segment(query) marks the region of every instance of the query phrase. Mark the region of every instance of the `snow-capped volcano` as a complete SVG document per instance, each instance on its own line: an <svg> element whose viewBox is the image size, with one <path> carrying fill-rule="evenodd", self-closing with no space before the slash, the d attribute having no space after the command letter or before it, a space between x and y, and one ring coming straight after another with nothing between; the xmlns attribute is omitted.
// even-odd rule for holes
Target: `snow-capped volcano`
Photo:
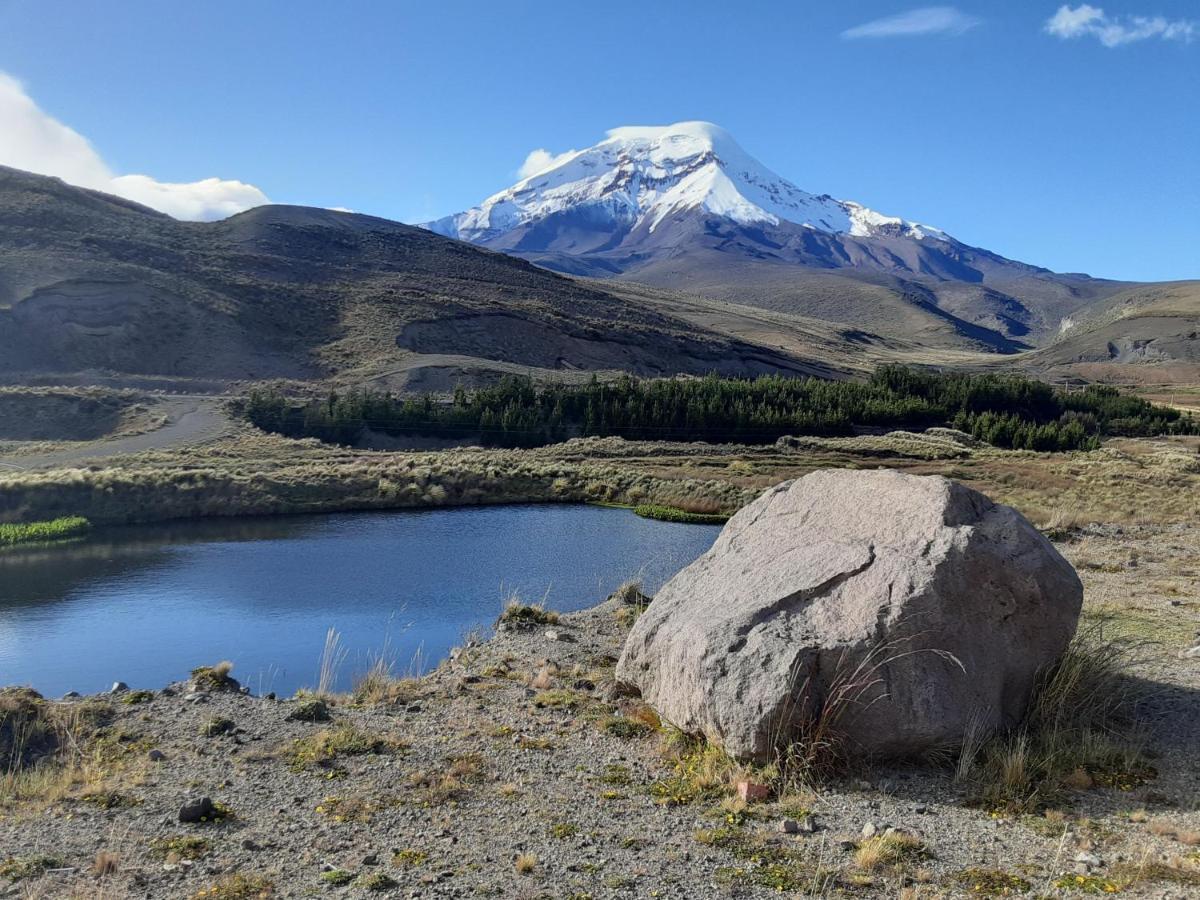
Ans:
<svg viewBox="0 0 1200 900"><path fill-rule="evenodd" d="M437 233L478 243L491 243L511 232L568 213L586 221L590 232L607 224L613 233L654 232L673 216L696 211L744 226L792 224L828 233L867 237L879 234L917 239L947 237L940 230L877 213L856 203L808 193L762 165L743 150L726 130L707 122L684 122L662 127L624 127L611 130L605 140L589 148L559 156L548 166L469 210L425 225Z"/></svg>
<svg viewBox="0 0 1200 900"><path fill-rule="evenodd" d="M1099 289L1083 277L1058 275L961 242L939 229L879 213L857 203L806 191L754 160L724 129L706 122L683 122L665 127L617 127L595 146L547 158L546 166L469 210L423 225L429 230L514 255L567 274L618 279L880 331L891 330L921 339L950 329L972 345L1011 351L1056 333L1061 317L1083 304Z"/></svg>

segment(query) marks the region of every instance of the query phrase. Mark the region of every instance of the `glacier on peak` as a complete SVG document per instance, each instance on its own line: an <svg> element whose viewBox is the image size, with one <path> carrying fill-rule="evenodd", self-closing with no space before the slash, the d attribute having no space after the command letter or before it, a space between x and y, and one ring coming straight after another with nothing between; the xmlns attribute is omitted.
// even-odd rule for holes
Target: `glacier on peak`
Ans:
<svg viewBox="0 0 1200 900"><path fill-rule="evenodd" d="M549 165L468 210L423 225L438 234L481 243L559 213L575 212L620 231L644 227L651 233L674 214L699 211L746 226L789 223L829 233L866 237L883 234L919 239L949 239L941 230L876 212L854 202L808 193L770 170L746 153L726 130L709 122L691 121L665 126L625 126L609 130L604 140L588 148L551 157Z"/></svg>

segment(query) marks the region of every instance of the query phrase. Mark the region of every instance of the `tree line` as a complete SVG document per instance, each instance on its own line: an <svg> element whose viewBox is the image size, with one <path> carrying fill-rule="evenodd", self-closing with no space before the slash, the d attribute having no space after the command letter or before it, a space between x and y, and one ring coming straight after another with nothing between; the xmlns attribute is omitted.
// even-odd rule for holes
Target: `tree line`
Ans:
<svg viewBox="0 0 1200 900"><path fill-rule="evenodd" d="M880 367L865 383L772 375L748 379L722 377L645 379L626 376L605 383L595 378L583 385L538 385L528 377L507 376L493 386L472 390L458 389L448 401L431 396L401 397L378 391L335 392L320 400L298 401L272 390L255 390L244 399L243 410L250 422L263 429L293 437L315 437L331 443L356 444L368 430L381 434L466 439L497 447L536 447L580 436L616 436L632 439L768 444L785 435L843 436L864 428L921 429L933 426L952 426L998 447L1044 451L1096 449L1102 437L1197 433L1197 422L1175 411L1100 385L1069 393L1021 375L931 372L892 365Z"/></svg>

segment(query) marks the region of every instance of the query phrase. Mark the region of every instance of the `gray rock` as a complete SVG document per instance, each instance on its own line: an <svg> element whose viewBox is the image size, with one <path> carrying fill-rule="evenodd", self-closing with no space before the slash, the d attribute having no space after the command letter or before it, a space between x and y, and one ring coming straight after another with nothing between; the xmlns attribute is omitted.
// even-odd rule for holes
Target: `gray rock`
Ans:
<svg viewBox="0 0 1200 900"><path fill-rule="evenodd" d="M166 758L165 754L159 749L155 748L148 751L147 756L148 759L153 762L160 762L165 760Z"/></svg>
<svg viewBox="0 0 1200 900"><path fill-rule="evenodd" d="M795 819L785 818L779 822L778 829L781 833L788 834L800 833L800 824Z"/></svg>
<svg viewBox="0 0 1200 900"><path fill-rule="evenodd" d="M1083 588L1071 565L1019 513L946 478L913 476L886 470L868 472L823 470L770 489L731 519L709 552L671 579L633 626L617 668L617 681L638 690L666 721L688 733L702 733L740 760L764 760L821 716L840 736L848 753L867 756L907 756L958 745L973 723L987 731L1017 722L1025 710L1037 673L1060 658L1076 628Z"/></svg>
<svg viewBox="0 0 1200 900"><path fill-rule="evenodd" d="M216 811L213 801L207 796L190 798L181 806L178 816L181 823L197 823L212 818Z"/></svg>
<svg viewBox="0 0 1200 900"><path fill-rule="evenodd" d="M127 684L121 681L118 681L113 683L108 692L111 694L117 694L126 692L130 689Z"/></svg>
<svg viewBox="0 0 1200 900"><path fill-rule="evenodd" d="M861 834L862 838L867 839L874 837L877 833L878 829L876 825L872 822L866 822L861 830Z"/></svg>
<svg viewBox="0 0 1200 900"><path fill-rule="evenodd" d="M81 693L74 691L69 691L63 695L61 699L68 700L77 699L81 697Z"/></svg>

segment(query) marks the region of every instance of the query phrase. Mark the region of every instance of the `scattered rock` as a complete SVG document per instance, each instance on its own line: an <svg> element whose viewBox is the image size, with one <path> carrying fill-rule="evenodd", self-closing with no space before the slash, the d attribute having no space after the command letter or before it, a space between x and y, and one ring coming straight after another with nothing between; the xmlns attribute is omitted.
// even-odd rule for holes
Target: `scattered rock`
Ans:
<svg viewBox="0 0 1200 900"><path fill-rule="evenodd" d="M800 823L794 819L784 818L779 822L778 827L779 832L786 834L795 834L800 832Z"/></svg>
<svg viewBox="0 0 1200 900"><path fill-rule="evenodd" d="M160 762L166 760L166 754L156 748L148 751L147 756L148 760L152 762Z"/></svg>
<svg viewBox="0 0 1200 900"><path fill-rule="evenodd" d="M129 690L129 686L125 683L121 681L118 681L113 683L108 692L111 694L116 694L123 693Z"/></svg>
<svg viewBox="0 0 1200 900"><path fill-rule="evenodd" d="M63 695L61 699L68 700L77 699L81 697L81 693L74 691L69 691Z"/></svg>
<svg viewBox="0 0 1200 900"><path fill-rule="evenodd" d="M743 802L750 803L765 801L770 798L770 789L767 785L747 779L742 779L737 782L737 790L738 796Z"/></svg>
<svg viewBox="0 0 1200 900"><path fill-rule="evenodd" d="M617 681L636 687L661 716L686 732L704 734L736 759L765 761L793 729L816 715L837 683L868 671L838 724L847 748L865 756L908 756L959 744L981 709L988 730L1012 723L1023 713L1038 673L1059 658L1074 633L1082 602L1082 586L1074 570L1046 538L1013 509L995 503L973 489L939 476L915 476L892 471L821 470L771 489L733 516L707 554L673 577L630 631L617 670Z"/></svg>
<svg viewBox="0 0 1200 900"><path fill-rule="evenodd" d="M861 837L864 839L869 839L873 837L877 834L878 830L877 826L872 822L866 822L861 830Z"/></svg>
<svg viewBox="0 0 1200 900"><path fill-rule="evenodd" d="M189 798L181 807L179 813L179 821L183 823L196 823L212 819L217 811L212 799L204 795L203 797Z"/></svg>

